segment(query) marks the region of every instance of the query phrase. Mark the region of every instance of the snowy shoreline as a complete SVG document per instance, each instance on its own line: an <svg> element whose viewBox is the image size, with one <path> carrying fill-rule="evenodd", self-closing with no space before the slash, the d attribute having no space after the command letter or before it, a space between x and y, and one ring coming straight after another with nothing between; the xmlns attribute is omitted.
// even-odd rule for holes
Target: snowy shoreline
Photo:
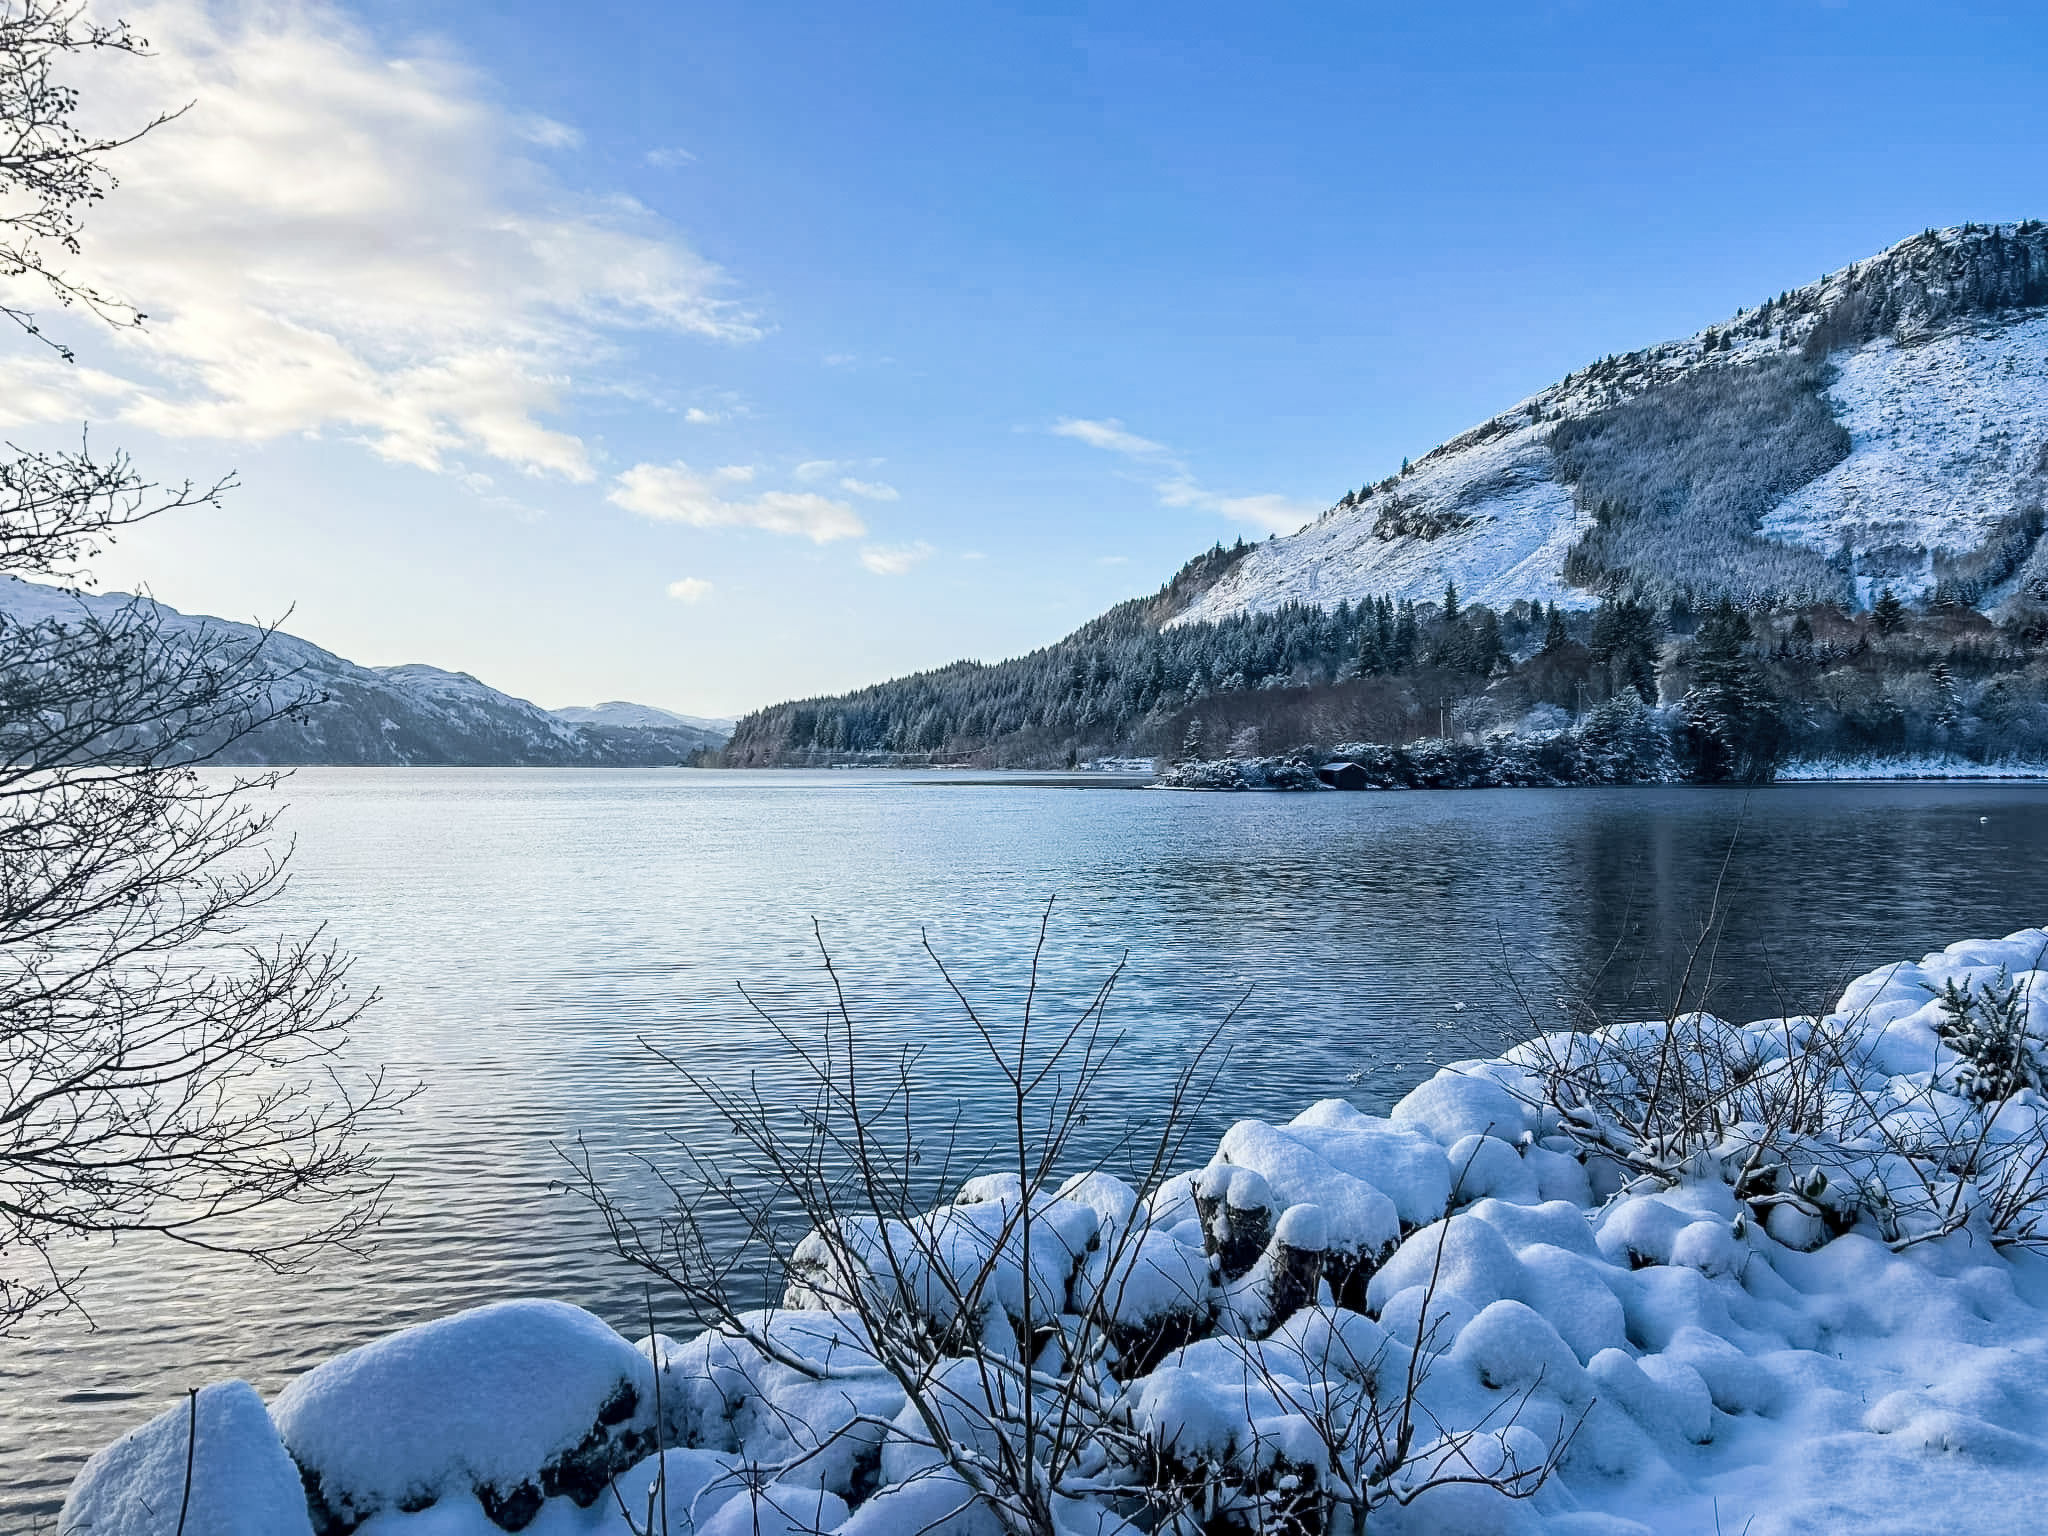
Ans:
<svg viewBox="0 0 2048 1536"><path fill-rule="evenodd" d="M1444 1067L1381 1118L1327 1099L1283 1125L1238 1121L1209 1160L1141 1193L1098 1171L1022 1196L1015 1175L979 1178L898 1235L927 1257L902 1306L967 1344L918 1386L954 1439L941 1448L871 1320L877 1239L806 1240L784 1306L690 1338L629 1341L588 1313L556 1302L510 1301L407 1330L325 1362L267 1403L239 1381L210 1386L94 1456L72 1486L59 1536L261 1536L630 1536L663 1492L669 1533L987 1536L1022 1528L967 1491L1015 1419L986 1373L1017 1355L1017 1321L1059 1316L1073 1349L1094 1317L1113 1343L1087 1396L1101 1442L1055 1500L1058 1532L1197 1531L1186 1512L1139 1527L1122 1518L1176 1488L1253 1529L1296 1531L1304 1499L1350 1497L1389 1536L1613 1536L2026 1530L2048 1504L2048 1214L2048 928L1887 966L1852 983L1829 1016L1728 1025L1702 1015L1541 1036L1492 1059ZM1380 1438L1398 1407L1417 1430L1391 1465ZM1669 1081L1689 1086L1684 1115L1658 1119ZM966 1303L953 1282L969 1267L990 1278ZM1041 1352L1032 1379L1076 1367Z"/></svg>
<svg viewBox="0 0 2048 1536"><path fill-rule="evenodd" d="M1325 766L1290 757L1232 758L1184 761L1161 770L1149 788L1180 791L1306 791L1338 789L1370 792L1425 789L1577 788L1651 785L1703 787L1659 764L1642 764L1643 770L1584 776L1544 769L1533 761L1501 761L1500 745L1427 742L1400 749L1342 750ZM1771 783L1790 785L1823 783L2036 782L2048 779L2048 763L1973 761L1930 757L1886 759L1792 759L1777 766ZM1359 783L1331 783L1317 775L1321 772L1359 768Z"/></svg>

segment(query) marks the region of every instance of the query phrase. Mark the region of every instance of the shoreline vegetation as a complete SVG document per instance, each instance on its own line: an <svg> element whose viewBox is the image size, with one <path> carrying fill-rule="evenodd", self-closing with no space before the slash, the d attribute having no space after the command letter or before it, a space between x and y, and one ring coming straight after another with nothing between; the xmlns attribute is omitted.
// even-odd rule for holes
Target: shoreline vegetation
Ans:
<svg viewBox="0 0 2048 1536"><path fill-rule="evenodd" d="M2023 1529L2038 1510L2048 1358L2048 928L1891 964L1851 982L1830 1009L1734 1026L1687 1004L1711 979L1693 971L1665 1018L1615 1022L1570 999L1528 1001L1528 1038L1495 1058L1445 1066L1380 1116L1325 1099L1283 1124L1238 1120L1205 1156L1190 1123L1223 1077L1216 1036L1192 1051L1178 1088L1110 1165L1076 1163L1074 1132L1116 1047L1099 1029L1116 974L1075 1020L1013 1026L962 998L1017 1111L980 1149L918 1121L925 1085L912 1064L861 1058L862 1034L842 1001L828 1052L802 1053L820 1092L788 1103L676 1070L731 1121L736 1151L661 1172L674 1210L645 1213L615 1199L574 1153L567 1188L594 1202L621 1257L653 1285L640 1341L563 1302L510 1300L394 1334L316 1366L268 1403L241 1381L207 1386L95 1455L76 1480L57 1529L172 1536L172 1518L218 1536L809 1535L1096 1536L1335 1533L1614 1536L1735 1529L1762 1536L1863 1524L1976 1533ZM679 1340L654 1326L654 1294L701 1329ZM770 1301L732 1287L742 1271L780 1276Z"/></svg>
<svg viewBox="0 0 2048 1536"><path fill-rule="evenodd" d="M696 757L703 767L929 766L1048 769L1113 758L1195 763L1323 755L1442 757L1478 743L1499 758L1503 782L1611 782L1608 767L1563 761L1558 745L1640 726L1624 718L1640 712L1662 733L1679 781L1764 783L1784 764L1910 763L1917 777L1932 763L1979 765L2048 763L2048 610L2013 603L1997 619L1950 600L1916 608L1882 590L1870 609L1743 610L1725 601L1699 612L1677 598L1660 607L1624 596L1578 612L1521 600L1496 611L1446 592L1440 602L1293 607L1211 623L1172 623L1172 614L1245 553L1218 548L1146 603L1132 602L1044 651L991 666L968 662L829 699L786 704L742 718L726 748Z"/></svg>

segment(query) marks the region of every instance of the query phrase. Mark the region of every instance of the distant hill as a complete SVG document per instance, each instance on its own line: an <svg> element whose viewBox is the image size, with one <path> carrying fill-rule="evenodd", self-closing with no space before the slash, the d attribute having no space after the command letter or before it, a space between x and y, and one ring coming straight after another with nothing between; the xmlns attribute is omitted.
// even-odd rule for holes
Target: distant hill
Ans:
<svg viewBox="0 0 2048 1536"><path fill-rule="evenodd" d="M574 724L586 724L637 730L683 730L701 733L714 742L721 743L730 736L735 722L731 719L689 716L651 706L623 701L609 701L593 706L574 706L550 711L556 718Z"/></svg>
<svg viewBox="0 0 2048 1536"><path fill-rule="evenodd" d="M1039 651L993 664L962 662L839 695L774 705L738 721L724 761L737 765L865 760L1042 764L1109 753L1175 754L1263 733L1272 747L1311 739L1393 741L1462 724L1512 722L1537 705L1577 712L1625 685L1649 698L1684 690L1695 618L1726 598L1758 619L1752 644L1772 649L1773 681L1812 752L1940 743L1981 751L2030 749L2048 738L2048 694L2037 700L2036 657L2048 639L2048 224L2029 222L1928 231L1809 285L1784 292L1690 337L1599 360L1339 500L1297 534L1201 554L1153 598L1130 600ZM1910 624L1865 622L1885 591L1916 608ZM1984 730L1956 725L1981 706ZM1443 611L1452 585L1465 613Z"/></svg>
<svg viewBox="0 0 2048 1536"><path fill-rule="evenodd" d="M421 664L366 668L293 636L221 619L187 615L164 604L142 599L172 638L185 633L262 644L265 663L284 679L280 688L318 698L302 714L266 726L228 747L222 762L277 765L660 766L686 764L695 752L721 744L725 733L693 724L627 726L569 721L463 674ZM0 615L18 622L75 621L84 611L110 617L135 600L129 594L87 594L0 576Z"/></svg>

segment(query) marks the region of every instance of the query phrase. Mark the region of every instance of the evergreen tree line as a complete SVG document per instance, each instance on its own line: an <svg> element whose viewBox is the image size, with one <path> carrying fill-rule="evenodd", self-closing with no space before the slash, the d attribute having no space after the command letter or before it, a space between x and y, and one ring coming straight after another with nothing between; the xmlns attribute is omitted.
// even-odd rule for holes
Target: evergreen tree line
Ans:
<svg viewBox="0 0 2048 1536"><path fill-rule="evenodd" d="M1127 603L1054 645L1002 664L966 662L843 695L784 704L743 719L720 762L737 767L867 761L1050 767L1108 754L1190 759L1333 751L1336 746L1552 736L1584 727L1599 709L1617 701L1657 720L1677 776L1711 782L1764 780L1785 757L1855 758L1934 754L1982 760L2048 758L2048 610L2027 607L1998 622L1956 604L1911 608L1887 590L1867 614L1825 604L1794 610L1745 610L1724 597L1700 611L1681 595L1660 606L1637 594L1612 598L1589 611L1521 601L1499 609L1464 602L1453 588L1435 603L1373 598L1324 610L1303 604L1203 625L1164 622L1244 552L1218 546L1154 598ZM1555 753L1524 774L1504 782L1544 782Z"/></svg>

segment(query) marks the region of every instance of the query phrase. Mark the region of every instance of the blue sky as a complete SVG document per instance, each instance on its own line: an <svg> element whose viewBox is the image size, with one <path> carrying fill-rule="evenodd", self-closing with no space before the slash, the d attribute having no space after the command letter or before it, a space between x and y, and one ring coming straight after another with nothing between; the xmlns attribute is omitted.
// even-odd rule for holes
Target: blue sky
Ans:
<svg viewBox="0 0 2048 1536"><path fill-rule="evenodd" d="M1592 358L1692 330L1932 224L2043 215L2048 22L2036 8L1865 4L1304 6L375 3L338 8L164 0L134 12L161 56L91 80L114 110L191 98L194 110L133 153L82 258L152 313L146 339L87 334L70 371L10 339L0 359L0 421L17 442L59 436L87 417L161 476L239 474L229 505L136 532L96 572L191 610L271 618L358 661L434 661L552 706L620 697L713 714L1047 642L1221 538L1264 537Z"/></svg>

